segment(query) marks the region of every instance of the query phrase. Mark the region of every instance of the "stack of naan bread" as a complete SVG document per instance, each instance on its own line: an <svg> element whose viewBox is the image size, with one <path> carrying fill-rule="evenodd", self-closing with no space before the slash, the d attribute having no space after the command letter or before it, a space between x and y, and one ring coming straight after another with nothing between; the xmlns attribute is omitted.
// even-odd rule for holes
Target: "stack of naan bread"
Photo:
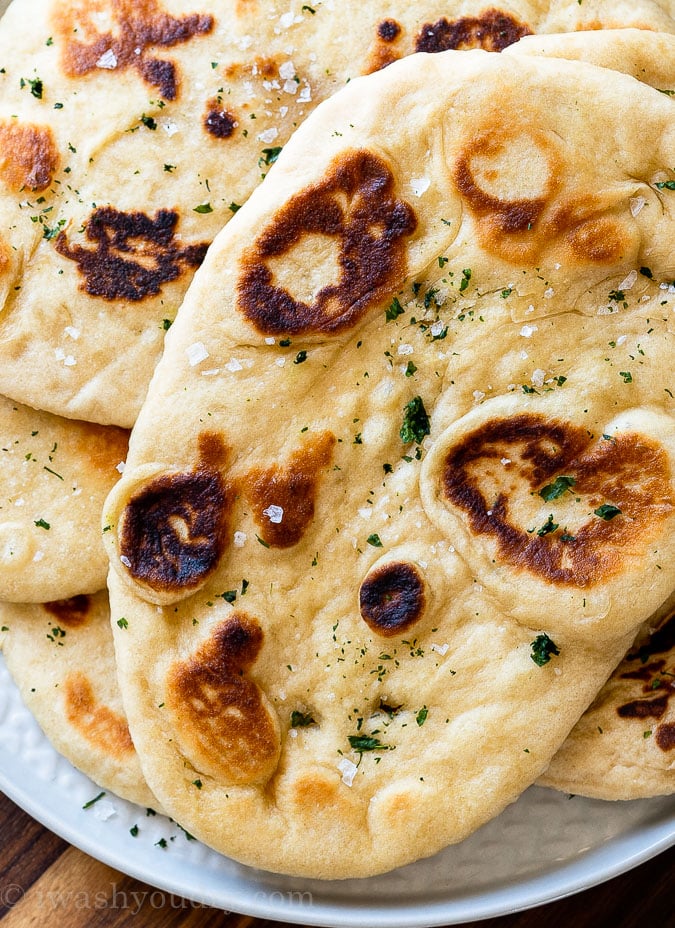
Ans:
<svg viewBox="0 0 675 928"><path fill-rule="evenodd" d="M14 0L0 24L0 382L4 486L0 506L0 645L24 699L57 749L104 787L166 812L213 848L237 860L274 871L324 878L367 876L422 858L466 837L536 782L600 798L625 799L670 793L675 783L674 627L675 558L673 324L675 300L675 12L667 2L371 2L336 0L280 7L267 0Z"/></svg>

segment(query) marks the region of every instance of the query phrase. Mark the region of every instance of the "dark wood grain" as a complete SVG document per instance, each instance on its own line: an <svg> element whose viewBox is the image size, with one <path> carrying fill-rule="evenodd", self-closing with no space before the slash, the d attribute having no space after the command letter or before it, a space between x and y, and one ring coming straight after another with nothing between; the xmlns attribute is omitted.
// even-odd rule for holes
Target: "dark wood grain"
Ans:
<svg viewBox="0 0 675 928"><path fill-rule="evenodd" d="M0 928L119 928L131 924L137 928L289 928L281 924L210 908L159 890L126 876L80 852L46 830L0 793ZM465 924L464 928L610 928L675 928L674 890L675 852L675 847L635 869L587 891L545 906L510 915Z"/></svg>

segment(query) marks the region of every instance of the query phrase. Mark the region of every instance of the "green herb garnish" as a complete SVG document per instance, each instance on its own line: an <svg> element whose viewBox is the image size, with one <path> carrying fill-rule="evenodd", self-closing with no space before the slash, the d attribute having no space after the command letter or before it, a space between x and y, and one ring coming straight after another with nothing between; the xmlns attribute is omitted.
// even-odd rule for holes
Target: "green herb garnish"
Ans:
<svg viewBox="0 0 675 928"><path fill-rule="evenodd" d="M560 655L559 649L549 636L545 633L537 636L531 644L531 659L539 666L543 666L550 661L552 655Z"/></svg>

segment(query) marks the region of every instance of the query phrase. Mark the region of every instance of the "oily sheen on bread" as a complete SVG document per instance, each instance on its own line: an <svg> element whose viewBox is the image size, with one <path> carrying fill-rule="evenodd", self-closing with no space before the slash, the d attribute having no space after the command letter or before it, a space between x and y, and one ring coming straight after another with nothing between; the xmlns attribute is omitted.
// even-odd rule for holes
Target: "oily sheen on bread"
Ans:
<svg viewBox="0 0 675 928"><path fill-rule="evenodd" d="M220 0L15 0L0 24L0 223L0 392L26 404L66 416L128 427L133 425L169 325L209 243L267 173L289 136L315 106L357 75L374 71L410 53L476 47L498 52L527 34L624 26L675 33L675 21L655 2L534 2L515 0L495 5L472 2L321 2L311 5L294 0L282 10L268 0L245 3Z"/></svg>
<svg viewBox="0 0 675 928"><path fill-rule="evenodd" d="M130 800L157 809L158 805L144 781L126 722L116 679L113 643L110 628L110 614L107 592L103 591L91 596L80 595L64 600L42 604L0 604L0 650L24 701L55 748L73 764L102 787Z"/></svg>
<svg viewBox="0 0 675 928"><path fill-rule="evenodd" d="M127 467L104 510L118 670L131 729L149 784L171 815L212 847L256 867L327 878L369 875L423 857L471 833L535 781L649 616L672 591L674 566L672 363L673 102L669 97L627 76L581 62L451 51L411 57L350 85L318 109L293 136L264 183L220 234L189 289L132 436Z"/></svg>
<svg viewBox="0 0 675 928"><path fill-rule="evenodd" d="M625 800L672 794L675 790L675 712L672 705L675 668L675 623L674 602L672 598L645 623L627 654L555 756L539 783L574 794L609 800Z"/></svg>
<svg viewBox="0 0 675 928"><path fill-rule="evenodd" d="M119 476L119 467L127 455L128 431L64 419L0 397L0 432L2 436L0 482L0 600L16 602L43 602L96 592L106 585L107 557L100 536L100 510L107 494Z"/></svg>

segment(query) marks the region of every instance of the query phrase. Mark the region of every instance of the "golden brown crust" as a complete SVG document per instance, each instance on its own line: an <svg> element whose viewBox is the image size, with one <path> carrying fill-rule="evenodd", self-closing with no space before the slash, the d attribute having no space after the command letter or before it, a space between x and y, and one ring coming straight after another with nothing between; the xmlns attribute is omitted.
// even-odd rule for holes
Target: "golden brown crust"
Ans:
<svg viewBox="0 0 675 928"><path fill-rule="evenodd" d="M645 550L663 522L673 513L672 477L665 449L654 441L632 433L591 439L583 428L526 413L507 420L490 421L464 437L445 457L442 488L446 499L466 513L473 533L495 538L500 557L513 566L533 572L552 584L572 584L582 588L591 586L622 570L627 551ZM566 493L565 489L554 497L545 492L561 480L581 508L575 526L553 521L553 514L544 527L530 528L514 523L509 511L520 493L535 493L554 500ZM502 459L509 458L505 485L494 487L493 475ZM493 493L487 500L483 484Z"/></svg>
<svg viewBox="0 0 675 928"><path fill-rule="evenodd" d="M51 127L18 122L2 122L0 126L0 176L7 185L19 191L28 190L41 191L49 187L60 163L60 156Z"/></svg>
<svg viewBox="0 0 675 928"><path fill-rule="evenodd" d="M167 705L181 731L181 741L194 767L229 784L259 784L268 780L276 768L280 751L279 725L266 704L259 686L245 675L255 662L262 645L263 635L259 623L244 613L236 612L218 626L190 659L176 664L170 670L167 681Z"/></svg>
<svg viewBox="0 0 675 928"><path fill-rule="evenodd" d="M62 65L66 74L76 79L101 67L99 62L103 55L114 55L116 69L134 68L152 88L156 88L167 101L177 99L179 82L175 64L171 60L155 57L150 50L176 46L213 30L214 20L211 15L195 14L176 18L164 11L157 0L112 0L112 13L116 29L103 33L98 32L91 10L79 0L72 0L69 7L65 3L56 23L63 43ZM79 38L72 38L75 32Z"/></svg>
<svg viewBox="0 0 675 928"><path fill-rule="evenodd" d="M451 21L444 17L433 23L424 24L415 42L415 51L436 53L454 49L463 49L480 48L490 52L500 52L524 36L532 34L531 27L510 14L493 7L485 10L476 16L467 16Z"/></svg>
<svg viewBox="0 0 675 928"><path fill-rule="evenodd" d="M337 160L320 183L312 185L289 201L258 238L253 248L243 257L238 292L238 308L257 330L265 335L331 334L353 327L360 317L386 293L401 284L406 276L406 238L415 231L416 221L412 206L395 195L394 175L382 158L369 151L346 152ZM322 288L310 304L297 299L284 288L276 285L269 264L270 259L288 258L294 246L306 235L328 236L339 240L339 277Z"/></svg>

